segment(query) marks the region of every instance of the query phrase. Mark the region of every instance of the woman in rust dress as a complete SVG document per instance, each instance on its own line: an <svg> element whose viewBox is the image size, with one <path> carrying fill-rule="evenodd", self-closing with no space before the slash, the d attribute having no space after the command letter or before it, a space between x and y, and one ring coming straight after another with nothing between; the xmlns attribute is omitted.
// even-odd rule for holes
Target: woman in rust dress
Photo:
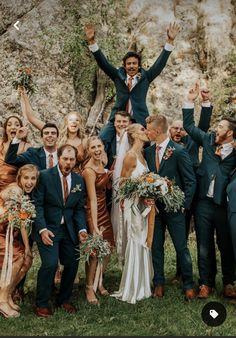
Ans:
<svg viewBox="0 0 236 338"><path fill-rule="evenodd" d="M103 158L104 146L101 140L97 136L88 138L87 145L88 153L90 157L84 168L82 175L84 176L87 192L87 200L86 211L88 227L90 233L100 235L110 243L111 247L114 247L114 241L112 227L109 213L107 208L106 199L106 192L107 188L111 188L111 173L104 169ZM95 273L97 265L97 261L96 257L90 257L90 261L88 265L86 262L86 296L89 303L94 304L99 304L93 288ZM98 289L98 290L102 296L107 296L109 294L102 284ZM103 262L103 272L104 272L109 261L110 256L107 256Z"/></svg>
<svg viewBox="0 0 236 338"><path fill-rule="evenodd" d="M16 116L13 115L8 117L4 123L3 128L3 136L1 140L0 138L0 191L4 189L7 185L13 182L15 182L17 172L17 168L13 166L6 163L5 163L4 159L10 143L12 140L16 135L17 131L19 131L19 129L23 130L24 129L23 124L20 118ZM25 151L30 147L30 146L29 142L28 144L25 138L19 143L18 154L19 154Z"/></svg>

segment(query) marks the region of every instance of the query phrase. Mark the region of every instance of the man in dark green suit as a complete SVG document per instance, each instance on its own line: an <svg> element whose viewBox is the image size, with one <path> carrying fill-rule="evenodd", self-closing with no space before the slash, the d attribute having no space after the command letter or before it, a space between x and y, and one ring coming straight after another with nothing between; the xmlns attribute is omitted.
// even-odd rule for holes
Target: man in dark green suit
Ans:
<svg viewBox="0 0 236 338"><path fill-rule="evenodd" d="M111 78L115 85L116 89L116 101L111 113L108 124L103 128L100 135L103 140L110 141L114 134L114 115L116 111L125 110L129 112L136 122L145 125L145 119L149 114L146 103L146 97L150 84L161 72L165 66L170 54L173 49L173 42L180 28L176 23L169 25L167 32L167 42L160 55L152 66L148 70L144 70L141 66L141 58L139 54L134 52L128 52L123 59L123 67L117 68L110 64L96 43L95 36L95 29L89 24L85 29L85 31L90 50L91 50L100 68Z"/></svg>
<svg viewBox="0 0 236 338"><path fill-rule="evenodd" d="M183 120L174 120L171 125L169 129L170 137L173 141L180 144L184 146L188 153L190 157L190 159L193 164L193 168L195 173L198 168L200 163L199 158L199 146L186 132L183 127ZM210 122L213 108L210 102L209 97L210 93L207 88L201 88L201 111L198 126L203 131L207 132L210 126ZM190 209L186 211L185 219L186 223L186 235L187 241L189 235L190 227L195 208L196 200L196 195L195 193ZM176 267L176 273L174 278L171 282L179 282L181 279L181 271L178 259L178 256L176 259L177 262ZM216 259L215 261L215 267L216 265Z"/></svg>
<svg viewBox="0 0 236 338"><path fill-rule="evenodd" d="M59 131L57 127L54 123L46 123L41 130L41 134L43 146L41 147L31 147L27 149L28 150L18 156L17 153L21 137L22 138L26 135L22 134L17 134L9 146L5 159L6 163L19 167L20 167L26 164L32 164L37 166L39 170L42 170L56 165L58 161L57 154L57 142L59 134Z"/></svg>
<svg viewBox="0 0 236 338"><path fill-rule="evenodd" d="M231 232L231 236L233 244L233 247L235 260L236 262L236 167L231 174L230 177L230 182L227 187L227 191L228 211L228 218Z"/></svg>
<svg viewBox="0 0 236 338"><path fill-rule="evenodd" d="M87 237L85 214L84 206L85 202L84 196L85 192L85 188L83 178L71 171L76 163L77 151L72 145L64 145L58 149L58 165L52 168L41 171L38 186L33 195L36 208L36 217L33 229L33 236L37 243L41 259L41 266L38 273L36 299L36 314L41 317L47 317L53 313L49 307L49 300L51 295L55 273L58 265L58 259L64 267L62 274L61 283L56 305L69 313L73 313L77 310L69 303L72 292L74 280L77 272L79 255L78 250L79 239L83 243Z"/></svg>
<svg viewBox="0 0 236 338"><path fill-rule="evenodd" d="M163 116L151 116L146 119L147 127L147 134L150 140L155 142L153 145L145 149L144 154L150 171L158 174L163 177L167 177L175 182L185 194L185 202L184 209L189 209L193 198L196 186L196 180L191 161L187 152L183 147L174 142L169 138L167 133L168 129L167 119ZM153 280L154 288L154 297L162 297L164 294L164 286L165 282L164 271L164 249L165 231L167 226L180 262L183 279L183 287L186 299L189 300L195 298L196 292L193 288L194 284L192 270L192 260L187 245L185 223L185 216L182 210L175 213L171 212L166 212L163 204L157 201L158 214L155 219L155 225L152 248L152 255L154 271L154 276Z"/></svg>
<svg viewBox="0 0 236 338"><path fill-rule="evenodd" d="M236 297L236 293L233 287L235 276L235 264L229 226L227 220L227 213L226 188L229 181L230 172L235 168L236 162L236 151L233 147L233 141L236 134L236 124L234 119L223 117L216 128L215 132L207 133L201 130L195 126L193 117L194 109L194 102L199 94L199 83L196 83L194 87L189 91L183 113L184 128L194 141L203 147L202 161L196 172L198 184L197 189L197 202L195 212L195 219L198 253L198 266L200 278L199 281L200 289L198 298L207 298L212 292L215 285L215 281L216 271L214 261L215 248L214 237L214 233L216 229L217 243L220 251L224 290L224 296L229 298Z"/></svg>

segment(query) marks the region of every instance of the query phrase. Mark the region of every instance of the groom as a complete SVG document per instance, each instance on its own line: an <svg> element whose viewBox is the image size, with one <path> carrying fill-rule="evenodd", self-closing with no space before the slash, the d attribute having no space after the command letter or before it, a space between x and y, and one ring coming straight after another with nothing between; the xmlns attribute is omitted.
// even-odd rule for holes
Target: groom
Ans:
<svg viewBox="0 0 236 338"><path fill-rule="evenodd" d="M168 126L167 119L163 116L159 115L157 116L150 116L146 119L147 127L147 134L150 140L156 142L152 145L144 150L145 157L150 171L158 174L169 179L174 180L185 194L185 201L184 210L189 209L193 198L196 186L196 180L191 161L187 152L182 146L175 143L168 137ZM185 216L183 211L173 212L166 212L163 203L156 202L159 212L155 219L155 225L152 248L152 252L154 272L153 285L154 283L154 297L163 297L165 280L164 273L164 250L165 230L167 226L178 256L182 273L185 299L190 300L196 297L196 292L193 288L192 263L191 257L187 246L185 222Z"/></svg>
<svg viewBox="0 0 236 338"><path fill-rule="evenodd" d="M72 292L74 280L77 272L79 255L77 249L79 241L83 243L87 238L84 203L85 204L84 196L85 190L83 178L71 171L76 163L77 153L77 149L72 146L67 144L60 147L57 152L58 158L58 165L52 168L41 171L38 186L33 196L36 208L36 217L33 232L33 236L36 241L41 259L41 266L39 270L37 280L36 303L36 307L35 311L37 316L45 318L53 314L49 307L49 301L51 294L55 274L58 264L58 259L64 267L61 280L60 292L57 298L57 306L69 313L76 313L75 307L69 302Z"/></svg>

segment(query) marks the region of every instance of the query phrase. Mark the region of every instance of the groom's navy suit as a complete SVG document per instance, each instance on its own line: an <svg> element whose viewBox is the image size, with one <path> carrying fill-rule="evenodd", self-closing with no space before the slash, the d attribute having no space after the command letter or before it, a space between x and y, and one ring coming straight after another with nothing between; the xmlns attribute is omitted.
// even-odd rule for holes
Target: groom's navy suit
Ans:
<svg viewBox="0 0 236 338"><path fill-rule="evenodd" d="M123 110L126 110L126 106L129 100L131 101L133 116L136 122L145 125L145 120L149 114L148 109L146 103L146 98L147 94L150 84L161 72L165 66L171 52L163 49L160 55L152 66L147 70L140 68L140 70L137 84L129 91L126 81L127 75L124 67L117 68L110 64L100 49L93 53L97 63L102 70L109 76L114 83L116 88L116 101L111 113L108 124L101 130L100 136L103 141L108 141L110 142L114 134L114 128L113 124L114 122L115 112Z"/></svg>
<svg viewBox="0 0 236 338"><path fill-rule="evenodd" d="M227 187L227 191L228 211L228 217L231 233L231 237L232 239L234 252L235 260L236 262L236 168L235 168L231 175L229 184Z"/></svg>
<svg viewBox="0 0 236 338"><path fill-rule="evenodd" d="M33 229L33 236L37 243L42 263L38 273L36 303L38 307L48 308L48 303L52 290L55 273L58 266L58 258L64 267L62 275L60 290L57 301L58 305L69 302L73 287L74 280L77 272L79 255L77 250L79 231L86 228L85 212L84 208L85 200L84 198L85 190L83 178L71 171L71 189L65 204L64 202L61 182L57 166L50 169L41 171L38 185L33 195L36 208L36 217ZM54 233L53 246L43 244L39 231L46 228ZM82 191L71 191L77 189Z"/></svg>
<svg viewBox="0 0 236 338"><path fill-rule="evenodd" d="M166 212L163 204L156 202L159 212L157 216L156 215L152 251L154 274L153 282L155 287L160 285L164 285L165 281L164 272L164 251L165 229L167 224L168 229L176 250L180 263L183 279L183 286L185 290L193 288L192 263L190 254L187 247L185 223L185 217L183 211L175 212ZM172 178L185 194L185 203L184 208L189 209L193 198L196 186L196 180L191 161L187 152L182 146L170 140L166 149L171 147L174 151L170 157L165 159L165 152L161 161L158 174L163 177L167 177L172 180ZM150 171L156 173L156 143L144 150L145 157Z"/></svg>
<svg viewBox="0 0 236 338"><path fill-rule="evenodd" d="M214 233L216 228L217 242L221 257L221 263L223 279L223 284L225 285L233 283L235 276L234 258L229 226L227 220L227 209L226 188L229 182L230 174L236 165L236 151L234 148L231 153L223 159L216 155L215 133L206 133L195 126L193 117L194 109L183 109L183 123L184 128L194 141L203 147L202 161L196 172L198 184L197 189L197 202L195 212L195 222L198 250L198 267L200 277L199 284L211 287L215 287L215 278L216 274L215 263L215 252ZM209 198L209 187L214 178L214 187L213 196Z"/></svg>

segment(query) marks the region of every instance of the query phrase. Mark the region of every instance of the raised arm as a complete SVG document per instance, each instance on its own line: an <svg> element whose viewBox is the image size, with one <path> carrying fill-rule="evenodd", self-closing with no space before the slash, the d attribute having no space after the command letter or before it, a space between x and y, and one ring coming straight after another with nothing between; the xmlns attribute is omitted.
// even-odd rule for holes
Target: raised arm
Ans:
<svg viewBox="0 0 236 338"><path fill-rule="evenodd" d="M38 117L34 116L30 102L27 94L24 87L20 87L19 85L18 90L19 94L20 92L20 99L23 116L35 127L40 130L42 129L45 123L37 118Z"/></svg>
<svg viewBox="0 0 236 338"><path fill-rule="evenodd" d="M210 126L210 124L212 113L213 108L210 101L210 90L209 92L208 88L203 88L200 90L200 94L202 106L198 128L199 128L204 131L207 132Z"/></svg>
<svg viewBox="0 0 236 338"><path fill-rule="evenodd" d="M196 82L194 86L189 90L187 97L186 102L183 109L183 126L186 131L192 138L197 144L201 145L203 144L203 140L206 134L206 133L199 128L195 126L194 117L194 103L199 94L200 87L199 86L199 82Z"/></svg>
<svg viewBox="0 0 236 338"><path fill-rule="evenodd" d="M105 56L101 51L98 46L95 38L96 32L93 26L91 25L86 25L84 29L86 35L87 41L89 45L89 49L92 51L96 61L99 67L113 80L114 80L117 74L117 70L114 66L109 63Z"/></svg>
<svg viewBox="0 0 236 338"><path fill-rule="evenodd" d="M174 41L177 35L180 30L180 26L178 24L174 22L175 23L170 23L168 28L167 31L167 40L163 50L155 62L150 68L147 72L147 76L150 82L152 81L161 73L165 66L170 55L170 54L174 47L173 46Z"/></svg>

